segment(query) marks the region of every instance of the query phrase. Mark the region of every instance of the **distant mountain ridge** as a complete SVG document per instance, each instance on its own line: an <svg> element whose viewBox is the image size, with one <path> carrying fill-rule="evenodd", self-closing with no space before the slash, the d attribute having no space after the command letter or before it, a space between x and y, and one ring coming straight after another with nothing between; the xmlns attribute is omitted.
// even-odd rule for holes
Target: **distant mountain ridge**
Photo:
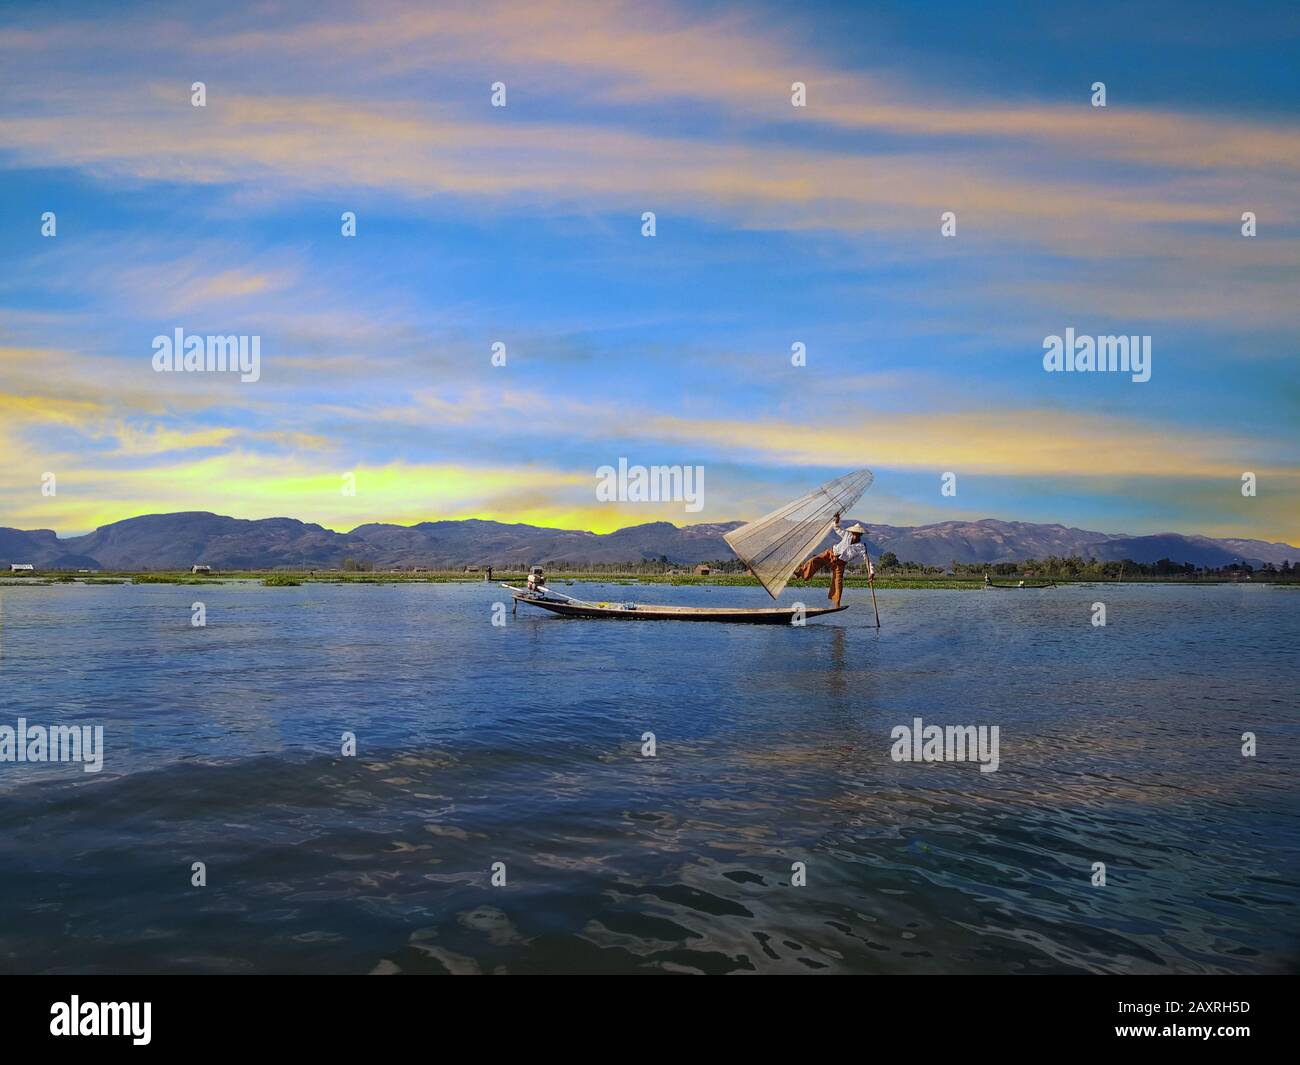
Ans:
<svg viewBox="0 0 1300 1065"><path fill-rule="evenodd" d="M142 516L112 523L83 536L61 539L51 530L24 531L0 526L0 570L12 563L31 563L41 569L176 570L200 563L219 569L340 568L346 558L368 562L379 568L409 567L454 568L470 565L514 566L539 562L628 563L663 558L680 565L735 557L722 536L741 522L676 526L667 522L646 523L603 534L473 519L424 522L409 527L368 522L344 534L290 518L236 519L204 511ZM1288 544L1236 538L1220 539L1171 533L1143 536L1102 533L1058 525L984 519L905 527L866 523L873 556L889 550L902 560L931 565L1008 562L1050 556L1155 562L1162 558L1212 568L1243 560L1257 567L1266 562L1300 564L1300 549Z"/></svg>

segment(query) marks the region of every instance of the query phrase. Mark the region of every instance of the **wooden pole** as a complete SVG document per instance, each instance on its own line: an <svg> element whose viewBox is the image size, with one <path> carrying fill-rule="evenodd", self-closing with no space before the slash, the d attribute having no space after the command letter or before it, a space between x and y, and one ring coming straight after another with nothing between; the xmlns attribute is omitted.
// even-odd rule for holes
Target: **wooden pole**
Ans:
<svg viewBox="0 0 1300 1065"><path fill-rule="evenodd" d="M869 549L864 546L868 564L869 582L875 614L877 630L881 627L880 619L874 586L874 579L873 570L870 558Z"/></svg>

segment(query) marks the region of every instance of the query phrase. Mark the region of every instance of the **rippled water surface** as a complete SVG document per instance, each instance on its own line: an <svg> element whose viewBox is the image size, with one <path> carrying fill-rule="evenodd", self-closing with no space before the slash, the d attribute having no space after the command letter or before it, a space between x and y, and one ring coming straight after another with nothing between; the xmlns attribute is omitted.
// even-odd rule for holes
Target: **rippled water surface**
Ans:
<svg viewBox="0 0 1300 1065"><path fill-rule="evenodd" d="M503 628L490 624L500 589L485 585L262 587L258 585L0 587L0 723L97 723L105 726L105 769L0 763L0 969L12 971L339 972L1274 972L1294 969L1300 950L1300 592L1259 587L1065 587L1043 592L882 592L879 634L862 590L848 591L853 610L800 628L565 620L523 607ZM917 717L934 724L999 725L1001 768L892 762L890 730ZM753 589L564 587L578 596L706 605L763 605ZM1091 603L1106 602L1109 625L1091 626ZM357 757L339 756L343 732L357 735ZM206 862L208 886L190 886L193 862ZM203 601L208 626L190 627L192 603ZM1241 756L1245 731L1257 735L1258 756ZM806 863L807 886L790 885L794 862ZM1107 886L1091 885L1093 862L1105 862ZM643 733L655 734L657 757L642 757ZM495 862L505 863L506 886L490 883Z"/></svg>

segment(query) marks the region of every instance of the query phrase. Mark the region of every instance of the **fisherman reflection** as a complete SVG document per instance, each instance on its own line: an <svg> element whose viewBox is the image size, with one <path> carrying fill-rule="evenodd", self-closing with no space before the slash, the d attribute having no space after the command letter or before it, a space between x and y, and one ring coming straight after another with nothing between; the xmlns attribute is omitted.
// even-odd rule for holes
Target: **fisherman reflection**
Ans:
<svg viewBox="0 0 1300 1065"><path fill-rule="evenodd" d="M836 607L840 606L843 588L844 572L848 565L865 560L868 567L868 579L874 579L874 570L861 539L866 530L862 525L857 523L844 529L838 529L841 515L837 513L833 519L841 538L838 544L806 560L795 572L798 577L807 580L823 569L831 569L831 583L828 595Z"/></svg>

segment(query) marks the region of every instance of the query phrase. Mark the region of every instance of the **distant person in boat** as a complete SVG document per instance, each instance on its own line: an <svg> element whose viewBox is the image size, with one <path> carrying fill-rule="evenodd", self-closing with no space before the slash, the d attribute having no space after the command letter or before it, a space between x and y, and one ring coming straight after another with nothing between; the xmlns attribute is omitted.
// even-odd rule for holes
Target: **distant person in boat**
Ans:
<svg viewBox="0 0 1300 1065"><path fill-rule="evenodd" d="M861 524L855 524L844 529L837 529L841 538L838 544L806 560L794 573L803 580L809 580L822 569L831 569L831 584L828 596L838 608L842 598L844 572L849 564L861 561L867 562L869 579L874 579L874 570L867 555L866 548L861 539L866 530ZM841 516L836 514L834 520L837 527Z"/></svg>

